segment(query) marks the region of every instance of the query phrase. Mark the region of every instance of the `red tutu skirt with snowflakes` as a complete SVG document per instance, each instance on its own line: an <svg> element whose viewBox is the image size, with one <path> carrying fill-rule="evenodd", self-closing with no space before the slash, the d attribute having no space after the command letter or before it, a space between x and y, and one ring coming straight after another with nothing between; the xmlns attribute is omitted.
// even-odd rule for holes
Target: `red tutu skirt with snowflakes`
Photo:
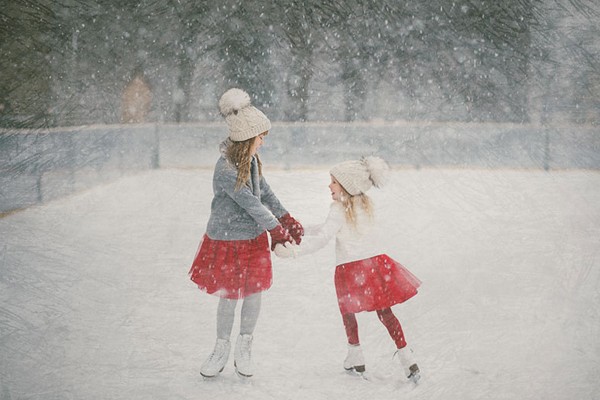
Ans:
<svg viewBox="0 0 600 400"><path fill-rule="evenodd" d="M335 284L339 308L342 314L355 313L363 311L373 311L388 308L396 304L402 303L416 295L421 281L403 266L385 254L374 257L338 265L335 271Z"/></svg>
<svg viewBox="0 0 600 400"><path fill-rule="evenodd" d="M191 279L202 290L223 298L238 299L269 289L272 284L272 270L271 257L267 233L266 232L251 240L238 240L232 241L214 240L205 235L196 255L189 273Z"/></svg>

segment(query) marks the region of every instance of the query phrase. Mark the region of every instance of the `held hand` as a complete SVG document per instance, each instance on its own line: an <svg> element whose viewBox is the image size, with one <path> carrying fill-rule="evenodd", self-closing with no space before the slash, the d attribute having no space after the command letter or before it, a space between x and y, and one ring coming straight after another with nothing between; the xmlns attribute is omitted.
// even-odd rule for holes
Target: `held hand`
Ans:
<svg viewBox="0 0 600 400"><path fill-rule="evenodd" d="M271 250L273 251L277 244L284 244L287 242L291 243L293 239L287 229L283 228L281 225L277 225L277 226L269 231L271 238Z"/></svg>
<svg viewBox="0 0 600 400"><path fill-rule="evenodd" d="M288 230L290 234L296 243L299 244L301 243L302 237L304 234L304 230L302 225L288 213L279 218L279 220L283 227Z"/></svg>
<svg viewBox="0 0 600 400"><path fill-rule="evenodd" d="M287 243L283 244L277 244L275 247L274 251L277 256L283 258L296 258L298 250L298 246L292 243Z"/></svg>

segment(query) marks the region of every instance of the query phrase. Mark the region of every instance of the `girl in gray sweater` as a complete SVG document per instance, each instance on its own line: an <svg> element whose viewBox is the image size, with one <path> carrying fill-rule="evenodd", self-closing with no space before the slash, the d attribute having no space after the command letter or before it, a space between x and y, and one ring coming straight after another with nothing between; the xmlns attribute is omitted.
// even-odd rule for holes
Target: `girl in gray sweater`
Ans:
<svg viewBox="0 0 600 400"><path fill-rule="evenodd" d="M262 165L257 153L271 127L269 119L259 110L251 105L249 94L235 87L224 93L219 102L219 108L228 125L229 137L220 145L221 155L216 164L213 179L213 197L207 229L190 270L191 280L203 291L220 297L217 312L217 338L214 350L201 367L201 374L205 377L215 377L224 369L230 354L230 338L238 299L243 299L241 314L240 331L234 351L234 365L239 376L248 377L253 376L253 366L251 358L251 343L261 304L261 292L270 288L272 281L271 251L277 243L300 242L303 232L302 225L293 218L283 206L270 188L262 174ZM272 238L270 250L267 230Z"/></svg>

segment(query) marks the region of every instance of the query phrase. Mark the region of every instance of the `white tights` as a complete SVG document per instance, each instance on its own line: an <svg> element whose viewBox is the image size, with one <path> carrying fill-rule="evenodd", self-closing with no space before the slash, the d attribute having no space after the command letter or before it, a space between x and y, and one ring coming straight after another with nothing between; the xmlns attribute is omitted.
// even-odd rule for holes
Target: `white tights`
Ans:
<svg viewBox="0 0 600 400"><path fill-rule="evenodd" d="M235 315L235 311L238 301L237 299L232 299L220 298L217 311L217 338L229 340L231 335ZM240 334L252 334L255 328L260 311L261 305L261 292L250 295L244 298L241 311Z"/></svg>

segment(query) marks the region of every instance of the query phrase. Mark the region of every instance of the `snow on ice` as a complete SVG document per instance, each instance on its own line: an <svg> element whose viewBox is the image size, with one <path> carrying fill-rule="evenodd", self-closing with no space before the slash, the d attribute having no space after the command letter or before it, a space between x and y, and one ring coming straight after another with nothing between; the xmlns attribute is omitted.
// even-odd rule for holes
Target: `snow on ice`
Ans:
<svg viewBox="0 0 600 400"><path fill-rule="evenodd" d="M333 285L334 242L314 255L292 260L274 259L274 286L266 293L254 341L255 377L242 382L235 374L231 360L219 378L202 380L198 369L214 345L217 298L201 292L188 280L187 272L209 217L212 171L170 169L144 173L0 218L0 399L249 399L594 399L600 392L600 253L600 173L588 171L482 170L394 170L388 187L370 192L377 206L383 233L381 239L391 254L424 281L418 296L395 308L423 374L418 386L402 383L392 361L394 345L374 313L359 314L359 328L371 382L343 372L346 343ZM279 171L266 169L268 181L290 211L305 225L323 222L330 202L327 169Z"/></svg>

